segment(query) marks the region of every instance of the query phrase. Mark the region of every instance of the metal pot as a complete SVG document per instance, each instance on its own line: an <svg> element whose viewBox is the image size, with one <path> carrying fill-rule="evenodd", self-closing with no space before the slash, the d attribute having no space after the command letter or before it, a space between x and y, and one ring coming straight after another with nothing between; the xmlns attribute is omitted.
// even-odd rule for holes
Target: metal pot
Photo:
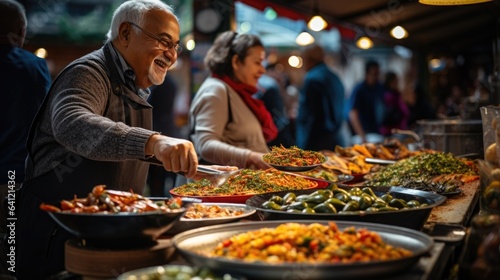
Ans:
<svg viewBox="0 0 500 280"><path fill-rule="evenodd" d="M418 132L422 140L423 146L425 148L452 153L456 155L477 154L481 159L484 155L483 140L483 135L482 120L449 120L423 120L417 121L418 127Z"/></svg>
<svg viewBox="0 0 500 280"><path fill-rule="evenodd" d="M483 134L482 120L423 120L417 121L418 127L418 131L393 129L391 133L410 136L416 141L408 144L409 150L417 150L423 148L452 153L458 157L477 158L484 159Z"/></svg>

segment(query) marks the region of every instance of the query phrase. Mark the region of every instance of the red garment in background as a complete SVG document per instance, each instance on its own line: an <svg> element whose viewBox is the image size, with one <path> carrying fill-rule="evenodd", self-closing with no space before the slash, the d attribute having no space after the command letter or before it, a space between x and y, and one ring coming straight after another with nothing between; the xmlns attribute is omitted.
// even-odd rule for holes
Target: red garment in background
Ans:
<svg viewBox="0 0 500 280"><path fill-rule="evenodd" d="M277 127L274 123L271 115L266 108L264 103L260 100L253 98L252 95L256 93L259 88L252 86L235 81L227 76L220 76L216 74L212 74L212 76L221 80L228 84L232 88L235 90L258 119L262 127L264 137L267 143L269 142L277 137L278 131Z"/></svg>

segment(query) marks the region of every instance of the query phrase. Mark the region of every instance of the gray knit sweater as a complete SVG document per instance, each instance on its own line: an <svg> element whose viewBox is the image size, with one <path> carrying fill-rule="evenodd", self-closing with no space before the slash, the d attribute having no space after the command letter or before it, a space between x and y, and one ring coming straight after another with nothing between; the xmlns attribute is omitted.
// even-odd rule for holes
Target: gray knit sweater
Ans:
<svg viewBox="0 0 500 280"><path fill-rule="evenodd" d="M151 130L151 106L131 89L127 88L123 85L123 95L127 97L129 103L147 110L130 110L123 98L113 93L109 76L109 70L106 66L103 47L71 63L58 77L54 82L48 94L48 104L39 113L38 119L31 128L35 130L34 141L31 149L34 165L32 174L27 174L27 179L43 174L52 169L64 166L69 166L76 161L75 155L92 160L103 161L128 162L132 161L142 167L138 171L136 184L144 183L147 173L147 164L137 160L145 158L145 144L150 136L155 133Z"/></svg>

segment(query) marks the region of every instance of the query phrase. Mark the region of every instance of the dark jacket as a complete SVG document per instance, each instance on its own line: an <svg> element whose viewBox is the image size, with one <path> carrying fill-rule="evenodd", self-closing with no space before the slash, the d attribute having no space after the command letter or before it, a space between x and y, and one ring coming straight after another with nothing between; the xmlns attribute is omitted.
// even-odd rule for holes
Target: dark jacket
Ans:
<svg viewBox="0 0 500 280"><path fill-rule="evenodd" d="M16 183L21 183L25 178L24 169L27 152L25 145L31 123L49 88L51 81L51 77L45 60L38 57L32 53L17 47L5 46L0 46L0 83L3 87L0 91L0 102L4 106L0 112L0 174L4 174L0 180L0 185L7 184L7 174L9 170L15 172L15 179Z"/></svg>
<svg viewBox="0 0 500 280"><path fill-rule="evenodd" d="M296 121L296 143L299 148L311 150L322 150L324 149L333 150L336 145L345 145L339 133L340 128L344 119L343 115L345 99L344 92L344 87L339 77L328 68L326 64L322 63L308 70L305 78L303 88L300 93L298 115Z"/></svg>

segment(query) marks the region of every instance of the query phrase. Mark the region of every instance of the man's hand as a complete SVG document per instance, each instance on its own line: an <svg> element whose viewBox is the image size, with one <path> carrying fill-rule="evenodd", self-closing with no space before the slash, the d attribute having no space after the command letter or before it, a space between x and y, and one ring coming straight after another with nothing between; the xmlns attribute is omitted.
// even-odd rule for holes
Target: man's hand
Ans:
<svg viewBox="0 0 500 280"><path fill-rule="evenodd" d="M198 161L196 153L193 144L187 140L158 135L152 135L146 145L146 154L153 154L158 160L162 162L165 169L175 173L182 173L185 177L190 178L195 176L197 171Z"/></svg>

